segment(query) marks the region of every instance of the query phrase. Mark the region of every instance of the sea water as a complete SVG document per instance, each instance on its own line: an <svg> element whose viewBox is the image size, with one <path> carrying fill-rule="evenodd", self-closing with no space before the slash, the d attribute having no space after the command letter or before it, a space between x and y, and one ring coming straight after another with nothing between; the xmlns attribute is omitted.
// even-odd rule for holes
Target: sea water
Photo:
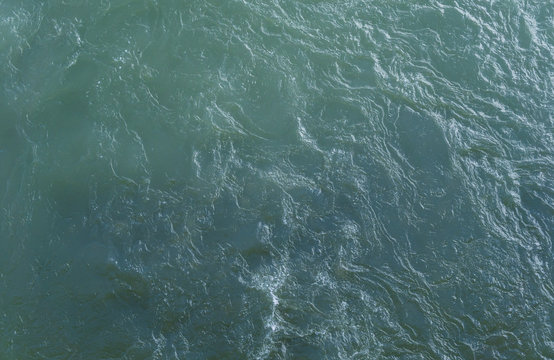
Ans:
<svg viewBox="0 0 554 360"><path fill-rule="evenodd" d="M0 0L0 359L553 359L554 300L552 239L554 231L554 3L550 0L348 0L344 1L286 0Z"/></svg>

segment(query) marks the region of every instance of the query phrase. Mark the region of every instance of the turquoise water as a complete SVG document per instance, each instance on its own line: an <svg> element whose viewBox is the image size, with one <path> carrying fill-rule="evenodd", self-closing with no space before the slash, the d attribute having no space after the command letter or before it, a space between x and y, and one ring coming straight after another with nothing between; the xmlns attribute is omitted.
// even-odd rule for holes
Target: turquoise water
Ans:
<svg viewBox="0 0 554 360"><path fill-rule="evenodd" d="M0 359L554 359L554 261L552 243L554 228L554 3L550 0L323 1L261 0L134 0L68 1L0 0Z"/></svg>

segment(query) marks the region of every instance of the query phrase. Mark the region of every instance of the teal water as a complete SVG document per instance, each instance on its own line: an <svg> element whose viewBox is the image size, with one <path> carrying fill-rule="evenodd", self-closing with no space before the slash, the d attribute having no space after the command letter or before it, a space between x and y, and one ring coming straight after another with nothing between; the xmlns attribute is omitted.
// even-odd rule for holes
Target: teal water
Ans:
<svg viewBox="0 0 554 360"><path fill-rule="evenodd" d="M93 0L70 1L0 0L0 359L554 359L554 253L554 4L551 0L307 1L279 0Z"/></svg>

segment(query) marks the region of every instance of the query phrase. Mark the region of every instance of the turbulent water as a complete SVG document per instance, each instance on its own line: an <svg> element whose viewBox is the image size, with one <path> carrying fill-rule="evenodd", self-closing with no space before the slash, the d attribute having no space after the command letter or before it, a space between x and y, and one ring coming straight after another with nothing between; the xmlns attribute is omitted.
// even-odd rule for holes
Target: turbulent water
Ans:
<svg viewBox="0 0 554 360"><path fill-rule="evenodd" d="M1 0L0 5L0 359L554 359L554 255L554 3L550 0L348 0L344 1L254 0Z"/></svg>

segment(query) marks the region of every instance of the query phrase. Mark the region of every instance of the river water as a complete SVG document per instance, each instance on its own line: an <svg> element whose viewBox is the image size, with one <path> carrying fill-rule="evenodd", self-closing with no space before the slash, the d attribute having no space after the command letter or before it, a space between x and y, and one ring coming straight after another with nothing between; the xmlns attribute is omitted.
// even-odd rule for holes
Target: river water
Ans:
<svg viewBox="0 0 554 360"><path fill-rule="evenodd" d="M550 0L348 0L344 1L252 0L2 0L0 4L0 359L550 359L554 358L554 255L554 3Z"/></svg>

